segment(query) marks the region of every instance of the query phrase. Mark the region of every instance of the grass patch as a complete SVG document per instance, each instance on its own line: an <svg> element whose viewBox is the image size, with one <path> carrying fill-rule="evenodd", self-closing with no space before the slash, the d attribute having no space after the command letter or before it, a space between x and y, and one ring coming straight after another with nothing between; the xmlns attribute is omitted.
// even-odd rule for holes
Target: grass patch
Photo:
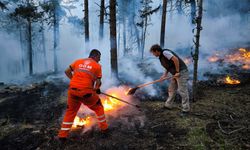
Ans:
<svg viewBox="0 0 250 150"><path fill-rule="evenodd" d="M192 149L199 150L203 150L209 147L210 147L211 143L213 143L213 140L207 135L205 130L206 122L207 121L196 118L193 118L188 117L184 118L178 118L176 119L176 123L179 129L180 128L187 128L188 130L188 132L185 138L185 141L182 141L184 145L187 145L192 147Z"/></svg>
<svg viewBox="0 0 250 150"><path fill-rule="evenodd" d="M187 137L187 141L189 146L190 144L193 148L194 149L198 150L202 150L207 148L210 147L211 143L213 142L206 133L204 129L205 128L197 127L195 128L190 128L192 129L188 132Z"/></svg>

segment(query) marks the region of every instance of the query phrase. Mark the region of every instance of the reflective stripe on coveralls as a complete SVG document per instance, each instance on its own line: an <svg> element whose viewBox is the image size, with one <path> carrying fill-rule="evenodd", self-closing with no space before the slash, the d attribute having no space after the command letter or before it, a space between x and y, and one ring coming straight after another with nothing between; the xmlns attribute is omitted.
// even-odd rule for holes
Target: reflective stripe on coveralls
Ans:
<svg viewBox="0 0 250 150"><path fill-rule="evenodd" d="M94 82L97 78L96 75L91 72L87 70L80 69L76 69L75 71L82 72L89 74L91 76L92 76Z"/></svg>

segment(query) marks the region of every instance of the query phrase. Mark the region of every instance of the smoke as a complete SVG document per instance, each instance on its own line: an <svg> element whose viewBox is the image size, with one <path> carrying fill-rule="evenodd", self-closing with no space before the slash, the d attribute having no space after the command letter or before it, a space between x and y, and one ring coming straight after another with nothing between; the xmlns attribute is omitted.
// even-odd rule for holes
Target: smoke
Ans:
<svg viewBox="0 0 250 150"><path fill-rule="evenodd" d="M221 50L228 48L243 46L249 44L250 34L248 34L249 28L249 15L242 12L246 8L241 3L233 1L227 1L226 5L220 1L210 0L212 1L204 1L204 7L202 25L203 29L201 33L199 68L201 70L205 70L209 67L206 57L214 53L213 50ZM101 41L99 41L98 34L99 21L98 14L99 6L92 2L89 3L90 27L90 43L84 43L84 33L76 35L72 30L76 30L74 26L66 21L68 17L64 17L60 24L60 41L59 50L57 51L59 68L62 71L70 65L74 60L87 57L90 50L94 48L99 49L102 53L101 61L103 73L103 88L106 89L117 84L116 79L111 78L109 28L108 24L104 24L105 38ZM151 45L154 44L159 43L160 37L161 11L159 11L150 16L148 29L146 34L145 53L144 60L140 60L139 56L131 56L123 57L123 53L122 42L120 42L120 47L118 55L119 73L123 80L128 81L132 84L140 84L151 81L160 77L164 70L159 63L157 59L150 59L154 57L148 51ZM194 27L190 22L188 11L181 15L175 12L168 12L167 17L166 28L165 47L173 50L183 58L190 57L194 34L191 32ZM24 70L21 66L21 50L18 39L5 33L3 33L0 38L2 42L0 43L1 53L0 81L8 82L12 82L13 78L18 77L22 80L22 76L27 75L27 65ZM51 33L46 33L46 42L48 66L48 71L53 71L53 37ZM83 17L82 8L82 2L72 4L77 8L70 11L64 10L67 12L67 16L76 16L81 19ZM144 89L151 95L157 94L157 90L152 87ZM35 70L42 70L41 65L44 62L36 62L34 65ZM153 7L157 7L162 1L153 1ZM144 70L139 66L142 65L149 64L145 70ZM122 32L121 28L119 31L117 26L117 33ZM192 64L189 65L189 70L192 70ZM69 5L66 0L64 5ZM137 52L136 48L131 51ZM244 4L248 4L244 0ZM155 71L155 75L151 73ZM94 1L98 3L100 1ZM232 5L236 3L238 5Z"/></svg>
<svg viewBox="0 0 250 150"><path fill-rule="evenodd" d="M3 82L11 80L20 80L24 76L23 74L19 74L19 72L22 72L21 67L22 69L20 58L21 54L19 45L18 45L16 40L13 37L13 35L8 35L0 31L0 38L1 42L0 47L1 51L0 60L0 82Z"/></svg>
<svg viewBox="0 0 250 150"><path fill-rule="evenodd" d="M212 63L208 62L208 57L213 56L217 53L227 53L229 49L244 47L249 47L250 43L250 33L249 35L250 27L249 29L250 24L249 15L242 10L246 9L249 5L249 1L247 6L246 1L242 2L229 1L225 2L212 0L213 1L204 1L204 8L202 24L203 29L201 32L201 37L200 42L201 46L200 48L199 71L201 74L208 71L212 72L217 73L223 72L223 67L219 67L217 63ZM241 5L244 3L245 5Z"/></svg>
<svg viewBox="0 0 250 150"><path fill-rule="evenodd" d="M202 25L203 29L201 32L199 68L199 72L202 73L208 70L217 71L217 65L208 62L207 57L214 54L216 50L223 50L227 48L249 46L250 41L249 26L249 14L238 11L243 7L242 5L234 7L233 12L230 11L229 7L225 7L224 4L239 4L240 2L230 1L224 2L216 0L204 1L204 7ZM103 77L101 90L109 93L109 90L114 90L122 92L127 91L122 87L117 87L119 81L111 77L109 27L107 23L104 24L104 39L99 41L98 31L99 23L98 13L99 7L94 2L100 3L98 1L89 1L90 29L90 42L85 44L84 37L84 33L76 35L73 31L77 30L74 26L66 21L66 16L60 23L60 38L59 47L57 53L59 68L61 72L77 59L86 58L92 48L100 50L102 54L100 63L102 66ZM142 61L136 49L132 49L134 55L123 56L122 42L120 42L118 57L119 71L120 80L125 81L132 86L152 81L159 78L164 71L163 67L160 65L159 60L149 53L150 46L160 42L160 35L161 13L160 11L151 15L149 20L150 24L147 29L145 48L145 55ZM17 82L17 80L25 80L23 76L28 75L27 70L27 66L22 67L21 62L22 52L19 41L18 36L14 36L2 30L0 36L0 47L1 51L0 60L0 82ZM175 12L168 12L167 17L165 44L164 48L168 48L173 50L183 58L190 57L191 49L193 42L194 35L191 30L195 27L191 23L189 14L184 14L180 15ZM137 111L134 107L128 105L124 105L115 112L107 112L107 119L112 126L121 124L127 128L132 128L136 126L143 127L145 122L145 115ZM53 71L53 37L50 29L46 28L46 48L48 64L48 71ZM82 20L83 15L81 2L75 4L76 8L70 12L66 11L68 16L76 16ZM159 90L153 86L149 86L139 90L144 90L148 95L155 96L159 96ZM78 116L83 117L82 114L87 115L94 116L92 111L85 106L81 106ZM120 93L117 97L132 103L138 102L132 98ZM52 81L58 77L63 78L67 82L69 81L62 72L59 76L48 76L45 80ZM42 70L43 59L39 59L34 65L35 70ZM85 128L84 132L91 129L96 123L94 120L89 128ZM153 6L158 6L162 1L154 1ZM117 34L121 34L122 30L117 27ZM188 65L190 70L192 70L193 63ZM232 12L227 14L224 12ZM33 36L33 39L37 37Z"/></svg>
<svg viewBox="0 0 250 150"><path fill-rule="evenodd" d="M249 42L250 36L247 32L249 29L247 28L249 28L245 22L241 22L242 18L243 17L239 15L241 14L235 14L237 15L228 16L217 18L208 18L204 17L203 23L203 28L201 40L202 46L202 50L206 53L211 53L211 50L216 50L225 48L229 48L245 46Z"/></svg>
<svg viewBox="0 0 250 150"><path fill-rule="evenodd" d="M111 128L119 125L123 127L128 129L136 127L143 127L145 123L145 118L146 120L145 114L142 112L138 111L138 109L133 106L129 105L132 104L134 105L140 103L135 99L131 96L126 95L125 91L127 91L129 87L120 86L118 87L112 87L105 91L104 92L115 97L116 97L122 100L118 100L101 94L100 98L105 109L105 114L107 122ZM83 133L84 133L93 128L97 125L97 120L95 115L94 112L87 107L83 105L82 104L78 112L77 116L81 118L85 118L90 117L90 122L87 123L84 128ZM131 104L124 103L127 102Z"/></svg>

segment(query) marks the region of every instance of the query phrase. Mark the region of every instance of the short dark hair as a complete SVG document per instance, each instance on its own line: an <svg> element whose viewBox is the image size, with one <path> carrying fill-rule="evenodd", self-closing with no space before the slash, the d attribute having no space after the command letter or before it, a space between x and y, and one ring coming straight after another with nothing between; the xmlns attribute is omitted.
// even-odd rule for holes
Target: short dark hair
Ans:
<svg viewBox="0 0 250 150"><path fill-rule="evenodd" d="M151 46L150 51L150 52L154 52L158 51L161 52L162 50L161 46L159 44L155 44Z"/></svg>
<svg viewBox="0 0 250 150"><path fill-rule="evenodd" d="M92 49L89 55L89 59L91 57L95 57L102 54L101 53L100 51L96 49Z"/></svg>

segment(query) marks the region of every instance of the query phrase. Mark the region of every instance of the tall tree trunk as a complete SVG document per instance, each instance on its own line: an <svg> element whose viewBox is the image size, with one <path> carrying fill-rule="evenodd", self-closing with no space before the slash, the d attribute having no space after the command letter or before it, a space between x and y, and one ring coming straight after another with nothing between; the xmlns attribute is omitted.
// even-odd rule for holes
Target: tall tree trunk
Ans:
<svg viewBox="0 0 250 150"><path fill-rule="evenodd" d="M165 31L166 19L166 14L167 4L167 0L163 0L162 16L161 25L161 30L160 39L160 43L161 47L164 47Z"/></svg>
<svg viewBox="0 0 250 150"><path fill-rule="evenodd" d="M120 43L121 39L121 26L122 25L118 24L118 28L117 31L118 29L117 37L118 35L117 40L117 50L118 48L117 52L118 54L120 49L120 45L121 41Z"/></svg>
<svg viewBox="0 0 250 150"><path fill-rule="evenodd" d="M44 28L45 30L44 22L42 22L42 47L44 60L45 70L46 72L48 69L47 57L46 50L46 46L45 33ZM43 0L43 3L46 3L46 0Z"/></svg>
<svg viewBox="0 0 250 150"><path fill-rule="evenodd" d="M135 22L134 21L133 25L135 32L136 37L136 41L138 49L138 55L140 53L141 49L141 43L139 29L137 27Z"/></svg>
<svg viewBox="0 0 250 150"><path fill-rule="evenodd" d="M33 73L33 59L32 61L33 57L32 42L32 24L30 18L27 19L28 25L28 51L29 65L29 75L32 75Z"/></svg>
<svg viewBox="0 0 250 150"><path fill-rule="evenodd" d="M54 23L53 21L54 29L53 35L54 39L54 46L53 44L54 52L54 72L58 72L58 65L57 54L59 42L59 21L58 8L58 4L56 1L55 8L55 9L53 13L54 13L53 15L54 21L53 19Z"/></svg>
<svg viewBox="0 0 250 150"><path fill-rule="evenodd" d="M86 43L89 42L89 15L88 4L88 0L84 0L84 20L85 34L85 41Z"/></svg>
<svg viewBox="0 0 250 150"><path fill-rule="evenodd" d="M100 18L99 23L100 21L99 32L99 40L102 40L103 39L104 31L104 19L105 5L105 0L101 0L100 11Z"/></svg>
<svg viewBox="0 0 250 150"><path fill-rule="evenodd" d="M135 17L136 15L135 8L136 10L135 6L136 4L134 0L133 1L132 7L133 13L131 21L132 19L132 26L134 29L135 34L136 38L136 40L138 51L138 55L140 53L141 47L140 40L141 42L140 38L139 31L136 25Z"/></svg>
<svg viewBox="0 0 250 150"><path fill-rule="evenodd" d="M27 55L26 54L25 46L24 45L23 36L22 25L17 24L17 28L19 29L19 38L21 50L21 68L22 66L21 71L24 72L25 72L26 68L25 70L26 66L25 68L25 63L27 59L26 58Z"/></svg>
<svg viewBox="0 0 250 150"><path fill-rule="evenodd" d="M193 97L195 102L197 99L197 82L198 76L197 78L198 66L199 53L200 37L200 33L202 28L201 26L202 16L203 6L202 8L203 0L197 0L198 10L198 16L196 17L197 31L195 37L196 38L195 43L195 52L193 56L194 64L193 81Z"/></svg>
<svg viewBox="0 0 250 150"><path fill-rule="evenodd" d="M126 27L127 26L126 23L126 18L128 14L126 14L128 5L126 1L121 1L121 5L120 8L121 12L122 16L121 14L122 20L122 28L123 26L122 30L123 28L122 34L123 38L122 36L123 42L123 50L125 57L128 53L127 48L127 42L126 44L127 40L126 33L127 32Z"/></svg>
<svg viewBox="0 0 250 150"><path fill-rule="evenodd" d="M127 38L126 37L126 20L124 15L123 17L123 42L124 54L127 55L128 53L126 45L127 45L126 42Z"/></svg>
<svg viewBox="0 0 250 150"><path fill-rule="evenodd" d="M148 18L149 17L145 16L145 20L143 21L144 23L142 30L144 30L142 32L142 36L141 51L141 59L145 58L144 57L144 53L145 43L147 30L148 22Z"/></svg>
<svg viewBox="0 0 250 150"><path fill-rule="evenodd" d="M44 29L44 25L42 22L42 51L44 60L45 70L47 71L48 67L47 58L46 51L46 47L45 34Z"/></svg>
<svg viewBox="0 0 250 150"><path fill-rule="evenodd" d="M194 22L195 19L196 11L196 1L194 0L190 0L191 10L191 23L194 24L195 24L195 20Z"/></svg>
<svg viewBox="0 0 250 150"><path fill-rule="evenodd" d="M112 76L116 77L117 79L118 77L118 70L117 53L117 47L116 30L116 0L110 0L110 39L111 55L111 66Z"/></svg>

